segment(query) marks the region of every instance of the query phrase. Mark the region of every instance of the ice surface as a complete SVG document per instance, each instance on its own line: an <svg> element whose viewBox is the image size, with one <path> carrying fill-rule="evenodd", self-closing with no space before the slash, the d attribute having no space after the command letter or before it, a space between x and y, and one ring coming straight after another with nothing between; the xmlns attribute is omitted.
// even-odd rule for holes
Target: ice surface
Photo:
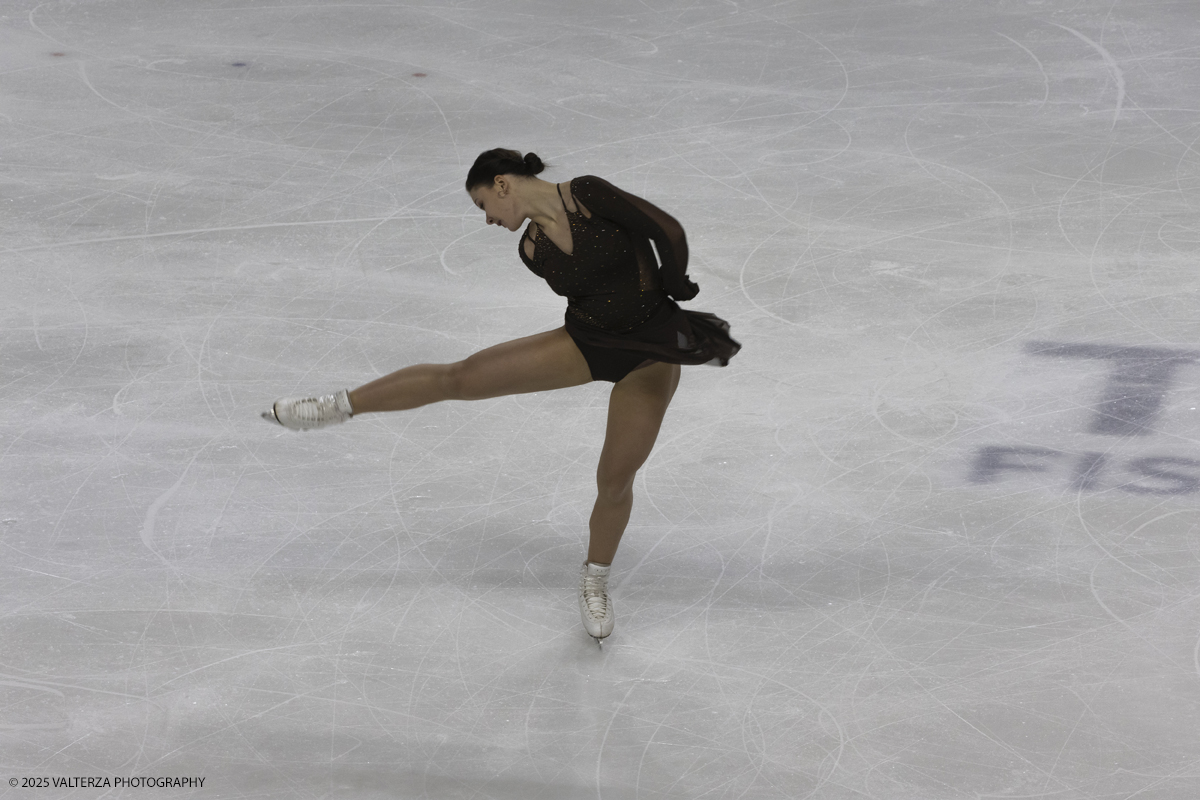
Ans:
<svg viewBox="0 0 1200 800"><path fill-rule="evenodd" d="M0 797L629 799L704 798L1168 800L1200 797L1200 225L1200 16L1193 1L767 2L721 0L272 3L10 0L0 5L0 309ZM298 435L265 425L258 415L277 396L350 387L409 363L456 360L495 342L558 326L564 304L518 262L516 237L487 226L461 188L474 155L495 145L539 152L555 180L595 173L666 208L688 228L700 308L725 316L745 348L728 369L688 368L656 449L639 479L633 520L615 564L617 630L601 653L581 630L574 599L608 397L604 385L360 418L337 429ZM205 776L202 790L8 789L8 777Z"/></svg>

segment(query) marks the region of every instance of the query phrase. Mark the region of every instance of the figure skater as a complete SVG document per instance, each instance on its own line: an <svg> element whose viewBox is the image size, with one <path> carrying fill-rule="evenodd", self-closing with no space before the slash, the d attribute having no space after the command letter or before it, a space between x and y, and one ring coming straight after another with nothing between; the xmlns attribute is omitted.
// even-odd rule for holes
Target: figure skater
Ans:
<svg viewBox="0 0 1200 800"><path fill-rule="evenodd" d="M538 155L494 148L481 154L467 175L466 190L488 222L515 232L529 219L518 246L519 258L556 293L568 298L564 327L491 346L453 364L421 364L407 367L359 387L320 397L279 399L263 417L295 430L325 427L364 413L402 411L445 400L473 400L577 386L595 380L612 382L606 432L597 472L598 495L589 521L590 537L578 597L584 628L598 643L612 632L615 614L606 588L610 567L631 513L634 477L648 457L680 377L680 364L724 364L740 349L725 321L711 314L682 310L673 300L691 300L699 290L686 274L688 250L681 224L654 205L591 175L556 184L536 177L545 168Z"/></svg>

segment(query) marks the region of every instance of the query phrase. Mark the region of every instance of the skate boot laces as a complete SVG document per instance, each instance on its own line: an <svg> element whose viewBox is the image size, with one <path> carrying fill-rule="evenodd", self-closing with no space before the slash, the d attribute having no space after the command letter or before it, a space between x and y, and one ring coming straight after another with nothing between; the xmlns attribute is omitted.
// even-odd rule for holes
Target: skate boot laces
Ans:
<svg viewBox="0 0 1200 800"><path fill-rule="evenodd" d="M607 575L585 575L581 589L588 614L598 621L602 621L607 616L609 609L609 599L607 593Z"/></svg>
<svg viewBox="0 0 1200 800"><path fill-rule="evenodd" d="M607 582L610 572L609 566L587 562L583 567L579 592L579 607L585 629L597 642L611 634L614 624L613 606L607 592Z"/></svg>

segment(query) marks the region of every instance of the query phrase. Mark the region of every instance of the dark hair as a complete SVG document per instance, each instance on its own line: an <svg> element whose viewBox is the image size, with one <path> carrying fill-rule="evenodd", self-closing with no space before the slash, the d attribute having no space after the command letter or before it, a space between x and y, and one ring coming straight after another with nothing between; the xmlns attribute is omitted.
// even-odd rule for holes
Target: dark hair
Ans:
<svg viewBox="0 0 1200 800"><path fill-rule="evenodd" d="M531 177L543 171L545 166L539 157L531 152L522 156L518 151L500 148L496 148L480 154L471 168L466 179L466 188L468 192L479 186L492 186L496 176L508 174Z"/></svg>

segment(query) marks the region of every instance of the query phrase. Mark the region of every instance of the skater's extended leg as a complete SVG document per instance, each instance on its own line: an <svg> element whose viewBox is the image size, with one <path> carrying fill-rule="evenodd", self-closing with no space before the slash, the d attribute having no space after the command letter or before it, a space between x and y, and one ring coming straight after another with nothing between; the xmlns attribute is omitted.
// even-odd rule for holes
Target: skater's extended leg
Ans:
<svg viewBox="0 0 1200 800"><path fill-rule="evenodd" d="M591 382L591 375L585 359L565 329L559 328L486 348L459 362L448 364L423 364L407 367L375 380L349 392L349 400L355 414L405 410L444 400L471 400L569 387Z"/></svg>
<svg viewBox="0 0 1200 800"><path fill-rule="evenodd" d="M633 483L637 472L649 456L659 431L661 423L679 381L680 366L660 362L633 372L614 385L609 404L606 436L597 472L598 495L590 520L589 562L604 565L611 564L621 538L629 519L633 496Z"/></svg>

